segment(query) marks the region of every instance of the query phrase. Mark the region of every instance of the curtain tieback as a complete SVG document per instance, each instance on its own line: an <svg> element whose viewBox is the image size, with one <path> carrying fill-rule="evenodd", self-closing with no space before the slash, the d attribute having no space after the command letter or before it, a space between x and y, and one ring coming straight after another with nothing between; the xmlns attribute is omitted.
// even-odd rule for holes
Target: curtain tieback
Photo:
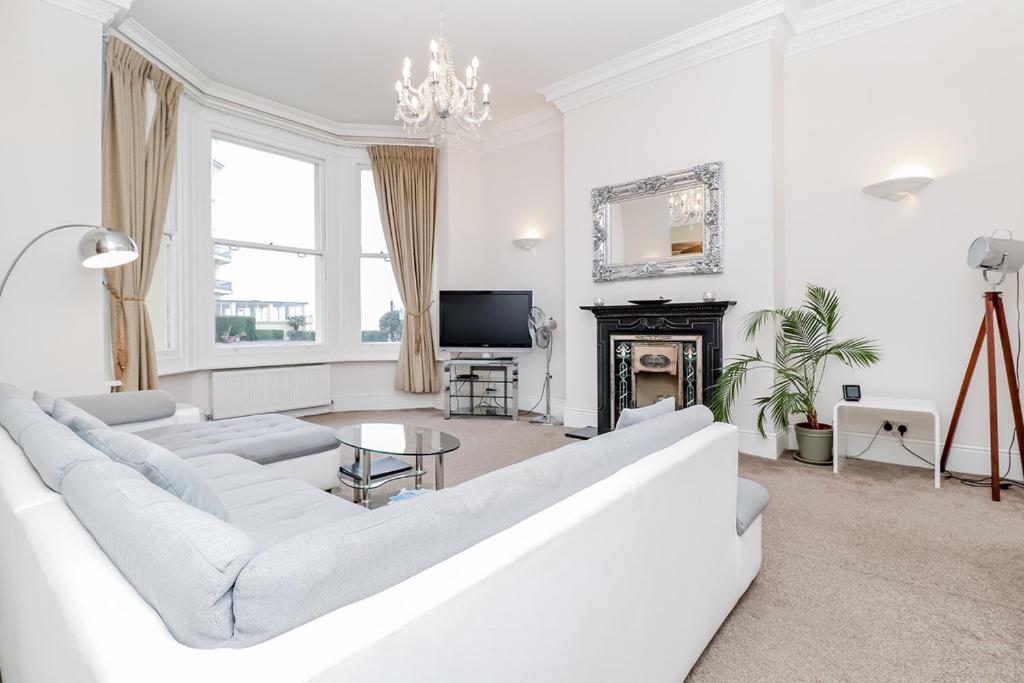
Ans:
<svg viewBox="0 0 1024 683"><path fill-rule="evenodd" d="M133 296L124 296L115 291L108 283L104 282L104 286L113 297L122 303L127 301L142 302L146 301L145 297Z"/></svg>
<svg viewBox="0 0 1024 683"><path fill-rule="evenodd" d="M428 313L434 302L432 299L423 310L417 311L406 311L406 318L413 318L417 319ZM422 348L422 333L417 333L415 340L415 354L420 355Z"/></svg>

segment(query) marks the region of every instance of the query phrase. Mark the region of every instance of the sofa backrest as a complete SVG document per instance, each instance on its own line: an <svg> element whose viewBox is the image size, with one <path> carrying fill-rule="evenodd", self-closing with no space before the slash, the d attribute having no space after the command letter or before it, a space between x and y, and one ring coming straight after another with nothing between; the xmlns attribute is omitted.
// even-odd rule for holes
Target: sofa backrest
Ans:
<svg viewBox="0 0 1024 683"><path fill-rule="evenodd" d="M161 616L171 632L181 643L194 647L223 647L234 635L232 591L239 572L257 551L257 546L247 535L221 520L186 503L154 485L138 472L124 465L109 461L80 463L65 475L62 494L66 503L116 566L137 591Z"/></svg>
<svg viewBox="0 0 1024 683"><path fill-rule="evenodd" d="M77 463L92 461L107 461L106 457L84 442L68 428L44 413L36 403L9 385L0 385L0 423L18 444L41 478L50 489L60 492L64 477Z"/></svg>
<svg viewBox="0 0 1024 683"><path fill-rule="evenodd" d="M460 485L346 519L302 534L257 554L239 574L234 591L235 637L232 646L244 646L263 641L333 610L385 590L615 473L620 469L669 446L713 423L709 409L699 406L648 420L645 425L606 434L585 442L578 442L487 474Z"/></svg>

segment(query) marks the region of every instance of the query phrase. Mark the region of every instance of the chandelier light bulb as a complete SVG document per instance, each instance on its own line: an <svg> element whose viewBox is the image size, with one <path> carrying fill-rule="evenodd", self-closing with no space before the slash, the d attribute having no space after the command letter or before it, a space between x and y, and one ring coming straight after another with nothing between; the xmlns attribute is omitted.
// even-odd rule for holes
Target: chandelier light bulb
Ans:
<svg viewBox="0 0 1024 683"><path fill-rule="evenodd" d="M485 83L483 86L483 91L484 101L485 103L489 101L490 89L489 84Z"/></svg>
<svg viewBox="0 0 1024 683"><path fill-rule="evenodd" d="M475 71L477 70L479 66L479 62L478 57L474 56L471 63L473 70Z"/></svg>
<svg viewBox="0 0 1024 683"><path fill-rule="evenodd" d="M400 80L395 82L395 88L396 92L401 93L403 89L403 85L401 81Z"/></svg>
<svg viewBox="0 0 1024 683"><path fill-rule="evenodd" d="M431 54L436 61L436 57L438 49L438 45L436 40L431 40L429 47Z"/></svg>
<svg viewBox="0 0 1024 683"><path fill-rule="evenodd" d="M473 71L472 67L467 67L465 72L466 76L466 82L468 87L473 87L469 84L471 84L473 76Z"/></svg>

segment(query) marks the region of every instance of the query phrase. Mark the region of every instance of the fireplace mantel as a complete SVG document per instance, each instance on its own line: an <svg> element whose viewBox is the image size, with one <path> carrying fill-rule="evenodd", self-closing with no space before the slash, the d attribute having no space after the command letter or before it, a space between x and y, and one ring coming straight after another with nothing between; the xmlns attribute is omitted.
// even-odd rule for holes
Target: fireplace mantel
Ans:
<svg viewBox="0 0 1024 683"><path fill-rule="evenodd" d="M709 403L710 391L722 368L722 322L725 312L737 302L729 301L701 302L687 303L605 305L599 306L580 306L582 310L591 311L597 321L598 432L603 433L613 428L612 419L612 337L624 335L641 336L652 339L682 335L700 336L702 360L701 375L701 403Z"/></svg>

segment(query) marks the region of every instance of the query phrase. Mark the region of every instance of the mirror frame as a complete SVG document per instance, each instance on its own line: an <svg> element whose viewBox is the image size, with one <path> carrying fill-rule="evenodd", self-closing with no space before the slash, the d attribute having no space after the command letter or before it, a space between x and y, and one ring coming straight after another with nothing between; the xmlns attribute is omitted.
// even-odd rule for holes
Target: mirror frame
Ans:
<svg viewBox="0 0 1024 683"><path fill-rule="evenodd" d="M682 275L696 275L722 273L721 184L723 162L713 162L674 172L618 184L594 188L591 192L591 207L593 215L593 281L598 282ZM703 252L699 255L679 255L630 264L610 264L608 237L612 204L669 192L701 184L705 190Z"/></svg>

